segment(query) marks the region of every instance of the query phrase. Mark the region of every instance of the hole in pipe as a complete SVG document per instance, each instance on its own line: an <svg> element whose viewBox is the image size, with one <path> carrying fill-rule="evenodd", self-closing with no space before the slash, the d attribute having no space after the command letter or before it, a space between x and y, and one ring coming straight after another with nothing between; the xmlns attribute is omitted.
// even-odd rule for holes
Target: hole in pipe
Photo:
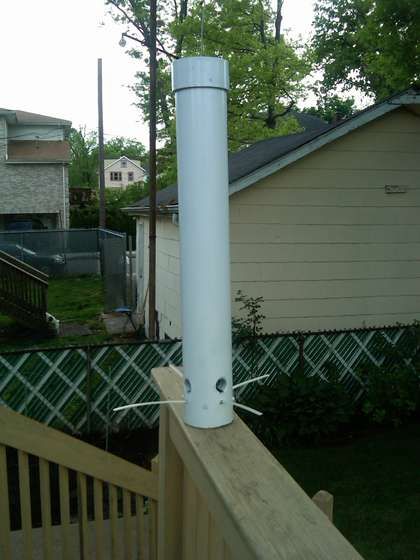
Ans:
<svg viewBox="0 0 420 560"><path fill-rule="evenodd" d="M191 393L191 383L189 379L185 379L184 384L185 388L185 392L187 393Z"/></svg>
<svg viewBox="0 0 420 560"><path fill-rule="evenodd" d="M222 393L226 390L227 384L227 382L225 378L219 378L216 383L216 388L218 392Z"/></svg>

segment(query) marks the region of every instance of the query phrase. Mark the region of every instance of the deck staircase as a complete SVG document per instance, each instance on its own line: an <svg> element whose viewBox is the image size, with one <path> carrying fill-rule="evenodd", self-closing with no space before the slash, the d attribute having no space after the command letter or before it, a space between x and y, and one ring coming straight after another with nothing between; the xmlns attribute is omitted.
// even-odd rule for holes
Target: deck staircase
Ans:
<svg viewBox="0 0 420 560"><path fill-rule="evenodd" d="M48 276L42 272L5 252L0 251L0 312L7 315L26 327L32 329L50 331L51 327L46 314L47 308Z"/></svg>

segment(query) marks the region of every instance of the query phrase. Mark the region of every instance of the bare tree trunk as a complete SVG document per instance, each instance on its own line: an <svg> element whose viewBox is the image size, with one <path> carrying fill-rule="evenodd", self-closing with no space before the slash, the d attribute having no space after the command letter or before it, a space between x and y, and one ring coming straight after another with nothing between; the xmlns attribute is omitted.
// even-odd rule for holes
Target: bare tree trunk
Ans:
<svg viewBox="0 0 420 560"><path fill-rule="evenodd" d="M277 6L275 24L275 41L279 43L281 36L281 26L283 17L282 16L282 11L284 0L277 0Z"/></svg>

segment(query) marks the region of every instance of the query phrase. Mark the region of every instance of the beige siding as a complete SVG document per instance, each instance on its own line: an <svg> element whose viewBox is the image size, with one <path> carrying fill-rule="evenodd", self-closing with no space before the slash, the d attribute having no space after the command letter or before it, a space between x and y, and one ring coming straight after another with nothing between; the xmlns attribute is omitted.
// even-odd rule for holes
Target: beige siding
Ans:
<svg viewBox="0 0 420 560"><path fill-rule="evenodd" d="M342 328L411 321L420 317L420 120L402 108L356 131L231 197L231 245L233 292L240 289L251 296L263 296L267 330ZM402 185L407 192L399 194L385 194L385 185Z"/></svg>
<svg viewBox="0 0 420 560"><path fill-rule="evenodd" d="M156 296L160 337L162 338L166 335L172 338L178 337L181 333L180 308L179 239L178 226L173 224L170 217L157 220L156 275ZM144 223L144 239L143 243L144 259L144 280L143 287L139 287L138 302L144 302L145 294L145 288L148 282L148 247L149 243L148 236L148 218L140 218L139 223Z"/></svg>
<svg viewBox="0 0 420 560"><path fill-rule="evenodd" d="M400 109L330 144L290 166L230 197L231 229L232 297L239 288L248 295L264 297L265 331L270 332L280 330L346 328L407 322L420 318L420 120L404 109ZM179 231L168 218L158 220L158 263L157 276L159 317L162 335L180 336L179 275ZM402 185L407 192L399 194L385 194L385 185Z"/></svg>

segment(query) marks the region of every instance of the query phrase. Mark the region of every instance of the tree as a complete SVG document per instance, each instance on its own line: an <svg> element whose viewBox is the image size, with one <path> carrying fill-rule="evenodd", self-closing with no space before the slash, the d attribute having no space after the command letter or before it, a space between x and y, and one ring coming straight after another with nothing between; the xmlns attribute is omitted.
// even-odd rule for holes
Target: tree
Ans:
<svg viewBox="0 0 420 560"><path fill-rule="evenodd" d="M121 210L147 195L147 186L142 184L133 184L124 189L106 189L106 200L107 228L116 231L125 233L132 236L135 241L136 229L136 223L131 216ZM82 208L72 208L70 212L70 222L72 228L95 228L99 227L99 209L97 197L93 201Z"/></svg>
<svg viewBox="0 0 420 560"><path fill-rule="evenodd" d="M124 155L130 159L140 160L142 164L145 162L146 152L144 145L140 142L131 138L119 137L114 137L104 143L104 151L105 159L116 159Z"/></svg>
<svg viewBox="0 0 420 560"><path fill-rule="evenodd" d="M95 133L87 133L85 128L80 128L77 130L72 128L69 135L70 153L69 178L69 186L79 186L96 187L98 183L97 176L97 155L95 156L97 145L97 138Z"/></svg>
<svg viewBox="0 0 420 560"><path fill-rule="evenodd" d="M271 9L269 0L216 0L203 6L203 2L196 0L175 0L160 4L158 28L158 116L159 136L164 148L160 150L158 161L160 186L164 186L175 178L175 144L174 103L170 83L170 62L178 56L201 54L224 57L229 61L231 82L229 112L229 148L235 150L261 139L298 130L296 119L288 115L302 89L302 80L309 68L304 51L300 52L295 45L289 44L281 33L281 12L283 1L278 0L275 12ZM126 26L125 36L134 40L136 48L130 49L129 54L139 59L143 57L143 49L148 43L147 1L143 0L107 0L115 19ZM133 88L138 98L138 105L147 121L148 115L148 75L140 71Z"/></svg>
<svg viewBox="0 0 420 560"><path fill-rule="evenodd" d="M326 92L339 86L348 91L354 87L378 100L409 87L414 82L420 79L420 0L318 0L315 6L314 33L313 45L315 58L324 73L323 84Z"/></svg>
<svg viewBox="0 0 420 560"><path fill-rule="evenodd" d="M320 96L316 106L304 109L304 112L318 117L329 123L332 123L340 121L350 117L356 112L355 102L354 98L349 98L345 99L337 95L330 96Z"/></svg>
<svg viewBox="0 0 420 560"><path fill-rule="evenodd" d="M85 128L71 130L69 138L71 158L69 168L69 182L70 186L82 186L94 188L98 187L98 147L97 136L95 132L87 132ZM146 157L146 152L142 143L134 139L122 137L114 137L107 141L104 146L104 152L105 158L112 159L116 159L124 155L131 159L140 160L143 164Z"/></svg>

